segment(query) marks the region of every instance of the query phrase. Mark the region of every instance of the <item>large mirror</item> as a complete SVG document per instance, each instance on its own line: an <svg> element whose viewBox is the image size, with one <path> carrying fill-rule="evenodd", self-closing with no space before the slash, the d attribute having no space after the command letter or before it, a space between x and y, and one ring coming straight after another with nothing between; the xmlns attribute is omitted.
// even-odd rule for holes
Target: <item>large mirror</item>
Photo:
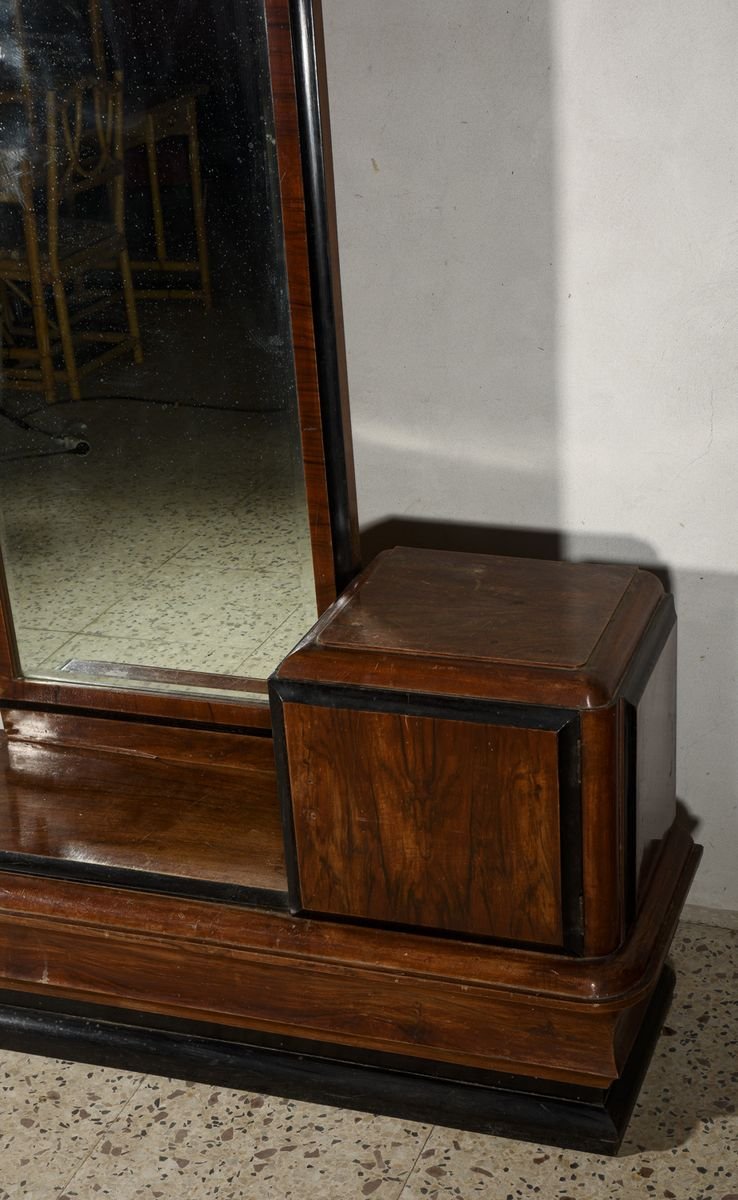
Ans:
<svg viewBox="0 0 738 1200"><path fill-rule="evenodd" d="M316 617L316 595L296 385L264 0L18 0L2 0L3 43L0 118L0 311L2 322L2 392L0 396L0 535L18 656L25 677L137 689L263 693L266 676Z"/></svg>

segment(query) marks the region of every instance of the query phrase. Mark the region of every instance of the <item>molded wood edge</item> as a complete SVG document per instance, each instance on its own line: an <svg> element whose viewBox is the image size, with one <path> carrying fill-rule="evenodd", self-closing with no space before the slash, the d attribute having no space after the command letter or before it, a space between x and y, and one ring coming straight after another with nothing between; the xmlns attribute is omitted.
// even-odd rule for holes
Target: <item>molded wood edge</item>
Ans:
<svg viewBox="0 0 738 1200"><path fill-rule="evenodd" d="M183 958L197 951L233 958L245 955L265 963L289 960L297 970L308 965L339 976L361 970L379 978L388 974L432 984L451 983L516 997L517 1001L544 999L553 1006L578 1010L591 1006L614 1012L635 1004L654 986L664 961L701 854L686 830L676 822L665 842L640 913L628 940L618 951L604 959L574 959L558 955L359 926L291 917L285 914L141 892L27 876L14 872L0 873L0 909L2 926L17 933L24 929L35 946L67 930L79 939L101 935L134 954L138 948L176 950ZM3 976L12 987L13 976L5 971ZM6 936L0 933L0 949Z"/></svg>
<svg viewBox="0 0 738 1200"><path fill-rule="evenodd" d="M329 629L343 608L350 604L358 589L367 584L384 560L402 552L402 547L380 553L358 579L338 599L274 673L274 681L329 684L461 696L511 703L531 703L575 707L584 710L603 708L615 702L619 686L646 627L665 606L673 608L673 600L665 595L660 581L648 571L637 569L586 662L577 667L466 657L460 652L451 657L402 649L401 644L386 652L363 645L344 645L330 640ZM531 589L536 586L535 562L531 562Z"/></svg>

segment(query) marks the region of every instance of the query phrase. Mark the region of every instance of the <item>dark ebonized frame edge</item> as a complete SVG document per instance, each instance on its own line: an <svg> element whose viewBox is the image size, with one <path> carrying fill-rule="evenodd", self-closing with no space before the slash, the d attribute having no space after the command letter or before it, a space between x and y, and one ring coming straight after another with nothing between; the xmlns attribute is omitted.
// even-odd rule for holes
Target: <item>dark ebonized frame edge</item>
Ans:
<svg viewBox="0 0 738 1200"><path fill-rule="evenodd" d="M662 598L647 627L638 653L631 661L618 687L618 697L625 699L635 705L640 699L669 636L676 623L676 615L673 596L668 594Z"/></svg>
<svg viewBox="0 0 738 1200"><path fill-rule="evenodd" d="M564 933L563 949L571 954L582 955L584 951L584 898L581 780L581 721L578 713L560 728L558 739L558 758L561 885L562 891L562 921Z"/></svg>

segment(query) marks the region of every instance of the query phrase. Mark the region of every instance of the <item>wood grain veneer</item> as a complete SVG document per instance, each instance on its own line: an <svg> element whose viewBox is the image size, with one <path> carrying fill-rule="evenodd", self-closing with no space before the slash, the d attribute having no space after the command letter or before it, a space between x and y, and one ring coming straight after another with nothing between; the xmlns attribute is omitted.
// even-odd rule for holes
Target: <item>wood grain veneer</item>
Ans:
<svg viewBox="0 0 738 1200"><path fill-rule="evenodd" d="M320 612L335 598L336 590L331 524L327 501L326 469L320 398L303 174L288 0L266 0L267 32L282 210L282 217L303 461L318 608Z"/></svg>
<svg viewBox="0 0 738 1200"><path fill-rule="evenodd" d="M636 567L553 562L399 547L377 557L358 588L316 637L321 646L446 658L573 670L584 667L638 574ZM432 587L432 603L428 603L428 589Z"/></svg>
<svg viewBox="0 0 738 1200"><path fill-rule="evenodd" d="M274 774L274 753L272 740L268 736L221 730L187 729L184 737L179 727L142 721L118 720L103 716L90 716L42 710L7 708L1 714L4 731L7 739L96 751L116 752L122 755L162 761L202 763Z"/></svg>
<svg viewBox="0 0 738 1200"><path fill-rule="evenodd" d="M304 920L273 912L245 912L236 907L0 873L0 979L5 987L112 1006L274 1032L532 1076L603 1086L614 1079L634 1031L626 1015L650 996L656 984L699 856L685 830L676 825L662 849L630 938L619 952L602 960L586 960L316 920Z"/></svg>
<svg viewBox="0 0 738 1200"><path fill-rule="evenodd" d="M487 557L398 547L380 555L344 593L338 609L332 609L289 657L289 678L293 681L429 692L486 699L491 696L514 703L595 708L611 702L640 642L646 626L664 597L659 579L645 570L604 567L609 586L598 594L598 619L591 620L579 595L573 608L568 609L568 573L563 572L559 602L567 605L569 627L565 644L557 630L556 603L549 591L558 575L550 567L566 566L589 577L590 568L583 564L551 564L543 561L488 557L493 566L479 576L478 563ZM394 648L389 646L392 629L375 578L392 579L396 567L412 590L405 593L405 604L414 621L401 620ZM443 650L448 635L465 652ZM488 631L494 622L502 622L494 645ZM468 597L462 618L457 600L461 590ZM546 656L543 646L550 638L555 650ZM334 641L331 630L335 621L342 641ZM418 654L412 648L421 640L426 648ZM364 623L368 632L359 636L356 625ZM455 587L447 588L448 573L455 577ZM415 628L415 642L408 640L410 624ZM436 562L441 565L440 579L436 580ZM467 633L448 631L462 625ZM602 623L609 603L610 619ZM461 560L455 571L446 567ZM283 667L277 677L287 677Z"/></svg>
<svg viewBox="0 0 738 1200"><path fill-rule="evenodd" d="M158 877L177 877L184 891L188 885L229 884L239 888L274 892L276 903L287 892L282 837L273 771L244 767L244 746L237 767L219 747L212 752L217 761L180 760L132 747L123 758L118 750L72 746L59 741L39 742L17 738L0 740L0 866L9 862L52 875L55 870L72 870L84 877L85 868L105 869L123 880L125 872Z"/></svg>
<svg viewBox="0 0 738 1200"><path fill-rule="evenodd" d="M552 732L389 713L288 704L284 705L302 904L308 910L561 946L563 939L557 733Z"/></svg>
<svg viewBox="0 0 738 1200"><path fill-rule="evenodd" d="M535 1093L571 1087L575 1097L617 1084L649 1021L651 1040L668 995L664 961L700 855L674 806L673 762L674 610L655 577L632 568L535 563L405 550L378 559L306 637L272 680L276 727L290 751L280 758L288 859L283 861L269 710L256 703L22 679L0 564L0 681L5 731L0 740L0 1003L4 1030L13 1026L9 1006L26 996L27 1014L51 1000L84 1025L89 1004L107 1016L87 1034L100 1040L116 1011L123 1026L185 1022L314 1047L319 1054L376 1065L371 1055L395 1056L412 1065L412 1079L497 1071L511 1090L524 1078ZM356 565L356 529L339 316L334 214L319 161L325 89L310 0L266 0L285 240L316 590L321 609ZM295 916L285 910L287 868L316 914Z"/></svg>

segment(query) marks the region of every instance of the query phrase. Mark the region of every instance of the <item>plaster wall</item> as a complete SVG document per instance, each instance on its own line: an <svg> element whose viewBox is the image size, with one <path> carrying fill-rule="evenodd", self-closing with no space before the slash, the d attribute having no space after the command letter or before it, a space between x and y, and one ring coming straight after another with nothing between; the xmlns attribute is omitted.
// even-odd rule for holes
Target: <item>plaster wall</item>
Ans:
<svg viewBox="0 0 738 1200"><path fill-rule="evenodd" d="M706 854L691 896L694 905L738 910L738 526L738 199L736 171L738 5L732 0L607 0L539 0L323 0L350 383L362 524L369 540L419 530L426 544L456 528L458 544L508 548L537 553L542 546L564 557L633 562L665 569L675 594L680 621L679 793L695 817Z"/></svg>

